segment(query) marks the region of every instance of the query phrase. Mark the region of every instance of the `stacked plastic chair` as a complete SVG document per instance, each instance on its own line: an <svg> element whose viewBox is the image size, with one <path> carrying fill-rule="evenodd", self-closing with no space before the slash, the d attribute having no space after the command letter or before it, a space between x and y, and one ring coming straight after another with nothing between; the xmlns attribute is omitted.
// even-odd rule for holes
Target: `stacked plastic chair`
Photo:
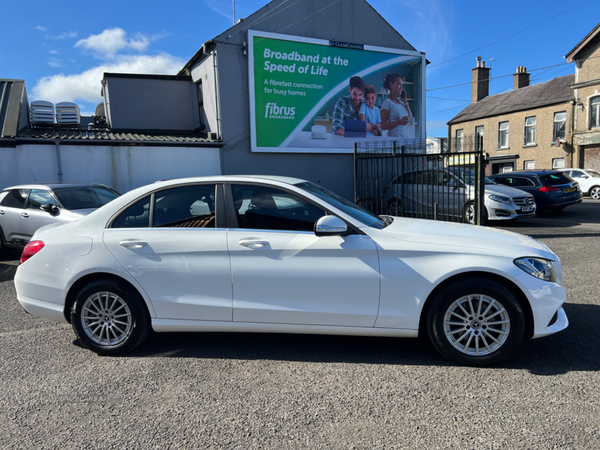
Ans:
<svg viewBox="0 0 600 450"><path fill-rule="evenodd" d="M54 104L47 101L39 100L31 103L30 116L31 114L31 122L39 124L55 124L55 115Z"/></svg>
<svg viewBox="0 0 600 450"><path fill-rule="evenodd" d="M56 123L59 125L80 125L80 111L78 105L74 103L70 102L62 102L56 104Z"/></svg>

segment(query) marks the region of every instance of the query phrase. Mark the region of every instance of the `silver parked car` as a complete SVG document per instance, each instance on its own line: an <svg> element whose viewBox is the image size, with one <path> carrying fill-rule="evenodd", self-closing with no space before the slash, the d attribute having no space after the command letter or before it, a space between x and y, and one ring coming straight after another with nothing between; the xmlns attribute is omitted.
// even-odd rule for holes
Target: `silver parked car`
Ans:
<svg viewBox="0 0 600 450"><path fill-rule="evenodd" d="M28 184L9 187L0 192L0 252L3 247L23 248L39 228L49 224L73 222L115 199L121 194L103 185L82 183L56 183L54 184Z"/></svg>
<svg viewBox="0 0 600 450"><path fill-rule="evenodd" d="M403 202L404 215L430 216L434 215L450 218L454 217L461 218L468 223L475 223L475 172L468 168L460 167L449 167L441 169L427 169L408 172L393 180L385 191L389 195L388 206L388 215L399 216ZM482 215L482 222L489 220L513 220L518 218L535 216L536 206L533 195L521 190L497 184L486 176L484 198L485 209Z"/></svg>

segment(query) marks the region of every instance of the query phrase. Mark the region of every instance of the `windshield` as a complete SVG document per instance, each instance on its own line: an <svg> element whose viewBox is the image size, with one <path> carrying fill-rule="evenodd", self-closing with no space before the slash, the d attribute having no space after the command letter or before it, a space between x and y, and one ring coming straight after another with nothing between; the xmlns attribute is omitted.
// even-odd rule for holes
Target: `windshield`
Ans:
<svg viewBox="0 0 600 450"><path fill-rule="evenodd" d="M294 185L318 197L357 220L371 227L381 229L388 225L386 222L378 216L340 196L311 182L304 182Z"/></svg>
<svg viewBox="0 0 600 450"><path fill-rule="evenodd" d="M98 186L81 186L79 187L73 187L55 188L54 192L60 202L66 209L71 210L98 208L108 203L121 195L109 188Z"/></svg>
<svg viewBox="0 0 600 450"><path fill-rule="evenodd" d="M448 170L458 177L463 182L470 185L474 185L476 178L476 174L474 170L463 167L459 168L452 168ZM496 182L485 176L485 185L493 185L497 184Z"/></svg>

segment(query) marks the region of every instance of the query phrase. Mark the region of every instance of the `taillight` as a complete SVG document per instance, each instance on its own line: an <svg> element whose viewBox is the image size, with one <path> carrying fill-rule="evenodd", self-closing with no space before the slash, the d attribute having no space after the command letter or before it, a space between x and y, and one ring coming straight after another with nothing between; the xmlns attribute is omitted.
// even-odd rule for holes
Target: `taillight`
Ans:
<svg viewBox="0 0 600 450"><path fill-rule="evenodd" d="M43 241L30 241L25 247L22 253L20 260L20 264L22 264L43 249L45 245Z"/></svg>
<svg viewBox="0 0 600 450"><path fill-rule="evenodd" d="M539 192L549 192L560 191L561 189L557 187L553 186L545 186L541 188L540 187Z"/></svg>

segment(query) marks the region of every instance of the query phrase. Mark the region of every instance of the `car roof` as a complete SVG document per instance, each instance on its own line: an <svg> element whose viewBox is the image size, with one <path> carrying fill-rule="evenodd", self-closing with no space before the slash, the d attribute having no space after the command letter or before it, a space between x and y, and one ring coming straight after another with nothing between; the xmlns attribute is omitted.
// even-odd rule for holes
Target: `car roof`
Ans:
<svg viewBox="0 0 600 450"><path fill-rule="evenodd" d="M307 180L292 177L271 175L216 175L214 176L180 178L176 178L156 181L156 183L172 184L199 182L237 182L260 181L274 181L292 185L306 182Z"/></svg>
<svg viewBox="0 0 600 450"><path fill-rule="evenodd" d="M498 174L490 175L491 178L504 176L525 175L535 176L551 174L560 172L556 169L541 169L539 170L522 170L514 171Z"/></svg>
<svg viewBox="0 0 600 450"><path fill-rule="evenodd" d="M4 188L3 190L14 189L20 189L33 188L46 187L52 189L63 187L102 187L107 188L107 186L102 184L95 183L73 182L67 182L61 183L53 182L51 183L33 183L16 185Z"/></svg>

